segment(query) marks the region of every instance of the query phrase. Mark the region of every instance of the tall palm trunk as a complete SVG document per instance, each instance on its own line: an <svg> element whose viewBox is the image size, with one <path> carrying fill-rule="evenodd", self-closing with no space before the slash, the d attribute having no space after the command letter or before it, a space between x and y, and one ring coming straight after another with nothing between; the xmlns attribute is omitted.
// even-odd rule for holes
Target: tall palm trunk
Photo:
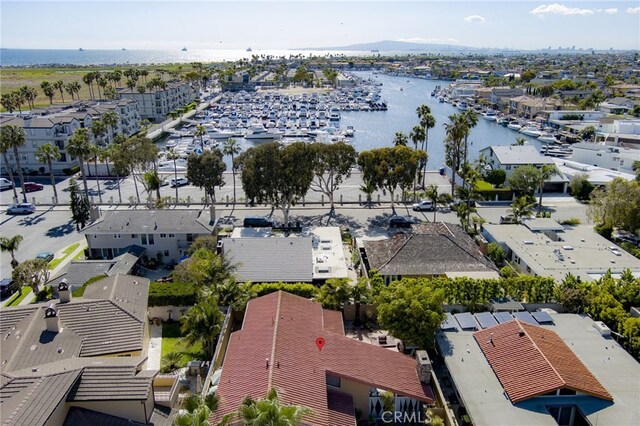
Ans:
<svg viewBox="0 0 640 426"><path fill-rule="evenodd" d="M27 200L26 192L24 184L25 183L22 169L19 156L18 149L16 145L13 146L13 151L16 162L17 168L18 168L18 172L21 183L23 198L23 200L26 204ZM14 185L15 187L15 182Z"/></svg>
<svg viewBox="0 0 640 426"><path fill-rule="evenodd" d="M99 198L100 204L104 203L103 202L102 197L99 180L98 175L98 170L97 168L98 164L98 160L96 155L94 158L94 163L95 179L96 181Z"/></svg>
<svg viewBox="0 0 640 426"><path fill-rule="evenodd" d="M131 173L131 174L133 178L136 195L136 196L138 203L140 203L140 199L138 186L134 168L132 166Z"/></svg>
<svg viewBox="0 0 640 426"><path fill-rule="evenodd" d="M84 158L81 156L79 156L78 159L80 167L81 177L82 175L84 189L85 193L85 196L89 199L88 189L87 180L84 167Z"/></svg>
<svg viewBox="0 0 640 426"><path fill-rule="evenodd" d="M232 167L233 188L233 202L235 206L236 200L236 170L234 166L234 157L232 153L231 157L232 161L231 165Z"/></svg>
<svg viewBox="0 0 640 426"><path fill-rule="evenodd" d="M58 202L58 196L56 187L55 183L55 179L52 167L52 162L50 156L48 159L48 163L50 175L51 183L53 188L55 201L56 205Z"/></svg>
<svg viewBox="0 0 640 426"><path fill-rule="evenodd" d="M11 165L8 161L8 158L6 152L3 152L3 157L5 165L6 166L8 171L9 177L13 185L12 186L13 191L15 200L18 200L18 194L16 188Z"/></svg>
<svg viewBox="0 0 640 426"><path fill-rule="evenodd" d="M156 176L158 180L156 188L156 192L158 204L160 202L161 198L160 189L161 185L161 181L157 170L157 163L158 162L154 161L154 169Z"/></svg>
<svg viewBox="0 0 640 426"><path fill-rule="evenodd" d="M540 193L539 194L538 213L537 211L538 215L541 215L542 209L542 205L543 191L544 181L542 181L539 188Z"/></svg>
<svg viewBox="0 0 640 426"><path fill-rule="evenodd" d="M175 189L176 201L176 205L178 202L178 189L177 178L178 180L177 173L176 163L176 159L174 156L173 160L174 166L174 177Z"/></svg>
<svg viewBox="0 0 640 426"><path fill-rule="evenodd" d="M423 169L422 180L422 188L425 189L426 181L427 162L425 161ZM426 153L427 152L428 146L428 130L429 129L425 128L425 138L423 142L423 149Z"/></svg>

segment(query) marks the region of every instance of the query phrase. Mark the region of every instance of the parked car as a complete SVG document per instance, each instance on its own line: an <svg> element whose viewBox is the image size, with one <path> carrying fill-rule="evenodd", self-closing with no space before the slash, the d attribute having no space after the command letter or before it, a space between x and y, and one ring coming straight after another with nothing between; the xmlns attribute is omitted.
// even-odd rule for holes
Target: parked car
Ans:
<svg viewBox="0 0 640 426"><path fill-rule="evenodd" d="M411 218L404 216L392 216L389 222L389 227L394 228L410 228L414 222Z"/></svg>
<svg viewBox="0 0 640 426"><path fill-rule="evenodd" d="M189 184L189 180L185 177L180 177L176 179L171 179L170 187L179 187L184 186Z"/></svg>
<svg viewBox="0 0 640 426"><path fill-rule="evenodd" d="M35 212L35 206L31 203L22 203L11 206L7 209L7 213L10 214L30 214Z"/></svg>
<svg viewBox="0 0 640 426"><path fill-rule="evenodd" d="M511 214L506 214L508 215L504 215L500 216L500 224L516 224L516 218Z"/></svg>
<svg viewBox="0 0 640 426"><path fill-rule="evenodd" d="M24 188L25 192L30 192L43 190L44 186L41 184L33 182L25 182L24 184Z"/></svg>
<svg viewBox="0 0 640 426"><path fill-rule="evenodd" d="M274 224L272 220L262 216L246 216L243 221L243 227L273 227Z"/></svg>
<svg viewBox="0 0 640 426"><path fill-rule="evenodd" d="M414 206L412 207L414 211L432 211L434 210L434 206L431 200L424 200L417 203L412 205Z"/></svg>
<svg viewBox="0 0 640 426"><path fill-rule="evenodd" d="M457 201L453 201L450 205L451 208L454 209L460 205L463 204L467 204L467 200L455 200ZM469 200L469 207L475 208L476 206L476 201L474 200Z"/></svg>
<svg viewBox="0 0 640 426"><path fill-rule="evenodd" d="M11 295L17 290L14 281L11 279L5 278L7 279L4 279L0 280L0 297L4 298L9 296Z"/></svg>
<svg viewBox="0 0 640 426"><path fill-rule="evenodd" d="M50 252L41 252L37 254L36 259L41 259L47 261L45 262L49 262L54 259L54 254Z"/></svg>
<svg viewBox="0 0 640 426"><path fill-rule="evenodd" d="M0 178L0 190L5 190L12 189L14 186L13 182L5 178Z"/></svg>

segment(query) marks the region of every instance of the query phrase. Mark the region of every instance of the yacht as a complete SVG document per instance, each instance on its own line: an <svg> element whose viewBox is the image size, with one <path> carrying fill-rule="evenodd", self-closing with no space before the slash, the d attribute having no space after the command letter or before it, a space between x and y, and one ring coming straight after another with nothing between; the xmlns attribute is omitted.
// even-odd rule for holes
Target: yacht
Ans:
<svg viewBox="0 0 640 426"><path fill-rule="evenodd" d="M252 48L250 47L249 47L245 50L248 52L252 52Z"/></svg>
<svg viewBox="0 0 640 426"><path fill-rule="evenodd" d="M332 111L329 118L330 121L338 121L340 120L340 116L339 112L335 111Z"/></svg>
<svg viewBox="0 0 640 426"><path fill-rule="evenodd" d="M539 141L546 144L552 144L556 143L557 140L553 134L549 132L542 132L542 134L536 139Z"/></svg>
<svg viewBox="0 0 640 426"><path fill-rule="evenodd" d="M355 128L354 130L353 126L347 126L345 133L346 136L349 137L353 137L355 132Z"/></svg>
<svg viewBox="0 0 640 426"><path fill-rule="evenodd" d="M183 171L187 170L187 160L181 158L176 160L175 161L175 166L173 160L169 160L158 163L158 171L162 172L166 172Z"/></svg>
<svg viewBox="0 0 640 426"><path fill-rule="evenodd" d="M79 48L79 51L82 52L85 50L83 48Z"/></svg>
<svg viewBox="0 0 640 426"><path fill-rule="evenodd" d="M252 125L244 136L245 139L250 140L271 140L278 139L283 135L276 131L271 131L267 130L264 126L260 125Z"/></svg>
<svg viewBox="0 0 640 426"><path fill-rule="evenodd" d="M458 103L457 108L457 109L461 111L465 111L468 110L468 105L466 101L462 101Z"/></svg>
<svg viewBox="0 0 640 426"><path fill-rule="evenodd" d="M215 139L228 139L233 137L234 136L234 132L229 130L221 130L217 128L213 127L208 127L207 132L210 138Z"/></svg>
<svg viewBox="0 0 640 426"><path fill-rule="evenodd" d="M543 132L538 128L534 126L524 126L526 127L522 127L519 131L521 133L529 136L536 137L536 138L542 135Z"/></svg>
<svg viewBox="0 0 640 426"><path fill-rule="evenodd" d="M507 123L507 128L512 129L510 130L520 131L521 128L522 130L522 125L515 121L508 124Z"/></svg>
<svg viewBox="0 0 640 426"><path fill-rule="evenodd" d="M184 46L181 50L181 51L186 52L187 50L186 46L185 48Z"/></svg>
<svg viewBox="0 0 640 426"><path fill-rule="evenodd" d="M482 116L483 118L489 121L496 121L497 119L496 112L490 109L483 113Z"/></svg>

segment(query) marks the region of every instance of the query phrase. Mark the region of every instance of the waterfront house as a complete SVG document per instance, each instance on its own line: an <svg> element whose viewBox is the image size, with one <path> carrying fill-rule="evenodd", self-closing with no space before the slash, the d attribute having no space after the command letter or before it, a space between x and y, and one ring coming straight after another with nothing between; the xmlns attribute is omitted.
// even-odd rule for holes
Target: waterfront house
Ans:
<svg viewBox="0 0 640 426"><path fill-rule="evenodd" d="M0 396L0 417L3 424L38 426L43 425L110 424L154 424L167 417L157 404L168 404L154 385L156 370L145 370L147 339L147 304L149 279L117 274L88 286L82 298L73 298L65 282L58 285L59 299L41 303L0 310L0 334L2 339Z"/></svg>
<svg viewBox="0 0 640 426"><path fill-rule="evenodd" d="M477 245L459 225L438 222L415 226L412 233L399 233L387 239L363 241L363 263L367 270L376 270L384 279L386 283L406 277L410 278L446 276L467 276L481 278L498 278L497 270L493 263L484 256Z"/></svg>
<svg viewBox="0 0 640 426"><path fill-rule="evenodd" d="M165 120L170 113L194 101L198 97L198 92L190 83L178 81L171 81L166 83L166 88L156 88L147 90L142 93L138 92L136 88L131 89L126 87L117 88L116 93L119 99L132 99L138 103L140 117L147 119L152 122L161 122Z"/></svg>
<svg viewBox="0 0 640 426"><path fill-rule="evenodd" d="M341 312L324 309L319 303L281 291L248 301L241 329L232 333L226 351L216 394L220 401L218 410L212 414L211 423L215 424L225 415L236 411L245 397L264 398L271 387L278 389L282 403L310 407L314 411L303 419L303 424L329 426L356 425L356 412L363 419L381 420L384 410L380 394L386 391L393 393L394 411L416 415L423 411L423 407L434 403L434 394L431 387L431 364L426 354L415 359L397 352L392 348L384 348L345 336ZM322 338L324 345L319 347L315 344L318 338Z"/></svg>
<svg viewBox="0 0 640 426"><path fill-rule="evenodd" d="M213 211L199 210L140 210L116 211L104 211L99 218L79 232L86 237L89 253L91 259L112 259L124 253L134 250L138 255L157 260L162 263L176 263L183 257L187 255L191 243L199 236L208 236L212 235L216 227L215 215Z"/></svg>
<svg viewBox="0 0 640 426"><path fill-rule="evenodd" d="M546 110L557 110L562 108L564 102L553 98L539 98L526 95L518 96L509 99L509 110L511 114L516 114L523 117L531 119L535 117L540 112Z"/></svg>
<svg viewBox="0 0 640 426"><path fill-rule="evenodd" d="M580 142L572 145L573 151L571 159L574 161L603 168L632 174L634 173L633 166L635 161L640 161L640 150L608 145L597 143Z"/></svg>
<svg viewBox="0 0 640 426"><path fill-rule="evenodd" d="M523 89L514 87L493 87L490 94L489 101L496 109L502 110L509 106L509 99L519 96L523 95L524 93Z"/></svg>

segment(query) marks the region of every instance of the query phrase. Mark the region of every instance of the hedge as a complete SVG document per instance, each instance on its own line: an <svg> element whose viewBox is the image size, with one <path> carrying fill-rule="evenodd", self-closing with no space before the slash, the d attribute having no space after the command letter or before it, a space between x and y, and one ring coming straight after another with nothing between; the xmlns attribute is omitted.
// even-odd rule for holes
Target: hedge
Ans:
<svg viewBox="0 0 640 426"><path fill-rule="evenodd" d="M73 167L63 169L63 173L68 176L73 175L74 175L80 171L80 166L78 165L71 166Z"/></svg>
<svg viewBox="0 0 640 426"><path fill-rule="evenodd" d="M476 191L479 196L483 199L489 201L494 201L497 195L499 201L511 201L513 198L513 191L509 188L495 188L491 190L480 190Z"/></svg>
<svg viewBox="0 0 640 426"><path fill-rule="evenodd" d="M171 282L161 283L163 282L151 282L149 290L148 307L161 306L190 306L195 304L197 299L197 291L195 286L193 283Z"/></svg>
<svg viewBox="0 0 640 426"><path fill-rule="evenodd" d="M251 292L255 297L259 297L281 290L287 292L306 298L311 298L316 296L319 289L314 285L306 283L286 283L281 282L277 283L264 283L254 284L251 288Z"/></svg>

